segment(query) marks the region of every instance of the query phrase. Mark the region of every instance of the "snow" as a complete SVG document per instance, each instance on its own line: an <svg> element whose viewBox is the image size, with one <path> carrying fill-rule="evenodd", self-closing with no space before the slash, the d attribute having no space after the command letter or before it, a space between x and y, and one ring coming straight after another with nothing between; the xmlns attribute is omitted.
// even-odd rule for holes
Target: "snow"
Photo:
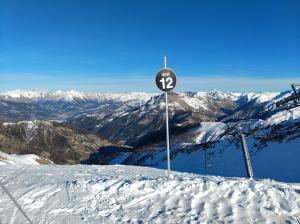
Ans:
<svg viewBox="0 0 300 224"><path fill-rule="evenodd" d="M196 93L192 95L198 98L208 98L206 97L212 98L216 100L223 99L230 99L234 101L238 101L240 99L246 99L247 102L254 100L258 103L263 103L269 101L273 102L273 100L279 97L286 97L286 96L291 94L291 92L282 92L284 93L278 92L250 92L240 93L232 92L226 91L228 92L224 92L217 90L211 90L213 91L203 92L196 92Z"/></svg>
<svg viewBox="0 0 300 224"><path fill-rule="evenodd" d="M246 177L246 172L240 140L238 136L233 136L223 135L226 128L225 124L218 122L203 122L200 128L192 130L188 134L192 136L190 143L171 144L175 139L171 136L170 140L171 146L171 164L172 170L183 172L202 174L219 175L230 177ZM280 140L272 140L265 142L260 142L260 139L252 136L247 136L247 141L253 170L255 178L269 178L279 181L300 183L300 165L299 161L300 155L300 141L296 133ZM147 166L166 169L166 149L164 145L158 148L151 148L140 153L135 152L127 157L133 157L135 161L143 161L139 164ZM116 158L110 162L111 165L120 163L125 160L124 155ZM208 146L205 153L205 147L195 145L207 142L213 142L217 142ZM257 134L262 136L267 134L263 132Z"/></svg>
<svg viewBox="0 0 300 224"><path fill-rule="evenodd" d="M286 110L280 111L270 117L266 120L265 125L273 125L278 124L282 122L294 122L300 118L300 107L296 107L289 110Z"/></svg>
<svg viewBox="0 0 300 224"><path fill-rule="evenodd" d="M9 154L5 153L0 151L0 166L9 165L7 164L14 165L38 165L37 159L41 158L40 157L36 155L32 154L23 155Z"/></svg>
<svg viewBox="0 0 300 224"><path fill-rule="evenodd" d="M215 89L215 90L210 91L206 92L198 92L195 94L197 97L201 97L204 98L209 96L217 100L220 99L224 99L226 98L235 101L239 100L241 98L246 98L247 100L248 101L255 100L259 103L261 103L272 100L280 94L282 93L278 92L251 92L239 93L227 91L228 92L223 92Z"/></svg>
<svg viewBox="0 0 300 224"><path fill-rule="evenodd" d="M37 162L38 156L34 155L10 155L0 151L0 180L13 194L35 223L190 223L288 223L300 223L300 142L298 138L285 139L279 142L271 141L256 148L258 140L250 136L247 139L255 178L269 178L290 183L280 183L270 179L250 180L241 177L246 175L240 143L236 138L232 143L230 138L220 138L226 129L226 124L219 122L202 122L200 128L193 130L191 143L174 144L170 151L172 156L171 165L172 170L191 173L172 172L172 178L168 181L165 170L142 167L122 166L85 166L81 165L71 166L41 165ZM140 93L110 94L96 93L84 93L73 90L52 92L42 91L25 91L18 90L0 94L3 98L24 98L34 100L62 99L67 101L82 100L108 101L115 100L122 102L135 101L141 105L150 99L156 94ZM216 90L209 92L198 92L189 96L181 95L186 103L194 109L205 109L205 96L216 100L226 98L237 100L242 98L248 102L254 100L258 103L268 102L268 106L291 93L240 93L222 92ZM25 223L24 219L9 200L7 196L0 189L0 223ZM294 122L299 120L300 114L300 107L288 111L284 110L279 111L264 121L260 120L257 125L267 129L268 125L274 125L284 122ZM143 165L161 168L166 168L166 150L162 147L145 160ZM38 121L26 121L25 141L30 142L38 130ZM206 151L193 149L193 145L219 140ZM110 164L122 163L132 154L126 152L110 161ZM232 177L203 176L190 173L222 175ZM125 116L127 112L120 109L114 116ZM15 123L4 123L5 127ZM142 153L137 155L143 157Z"/></svg>
<svg viewBox="0 0 300 224"><path fill-rule="evenodd" d="M180 95L183 101L189 105L191 107L196 110L204 109L208 109L207 108L206 102L202 99L204 98L199 97L195 94L192 94L180 93Z"/></svg>
<svg viewBox="0 0 300 224"><path fill-rule="evenodd" d="M227 91L228 92L224 92L214 89L214 90L206 92L202 92L200 91L195 94L198 97L204 98L208 97L212 97L217 100L220 99L224 98L228 98L233 100L237 100L243 95L240 93L235 93Z"/></svg>
<svg viewBox="0 0 300 224"><path fill-rule="evenodd" d="M74 90L65 91L59 90L52 92L45 90L24 90L19 89L11 91L5 92L0 93L0 95L6 99L18 99L37 100L62 100L70 102L77 100L92 100L99 101L116 100L121 102L134 101L139 101L142 103L144 103L151 99L151 97L157 95L153 93L133 92L125 93L90 93L82 92Z"/></svg>
<svg viewBox="0 0 300 224"><path fill-rule="evenodd" d="M171 178L167 179L165 170L141 167L114 165L116 166L92 166L76 165L72 166L36 165L27 166L14 164L0 166L0 175L1 181L15 197L34 223L67 223L177 223L270 223L274 222L279 223L287 222L294 223L300 220L300 185L283 183L267 180L252 180L241 178L228 178L213 176L203 176L185 173L173 172ZM0 190L0 219L2 223L25 223L24 219L4 193Z"/></svg>
<svg viewBox="0 0 300 224"><path fill-rule="evenodd" d="M74 90L72 90L64 92L64 91L59 90L55 92L54 91L53 96L55 96L60 99L65 99L67 101L72 101L76 99L78 99L82 100L86 98L85 94L81 92Z"/></svg>
<svg viewBox="0 0 300 224"><path fill-rule="evenodd" d="M207 102L205 102L205 99L212 99L216 100L229 99L233 101L237 101L241 99L243 99L247 102L254 100L255 100L257 104L262 103L270 101L272 103L276 102L274 100L280 96L282 97L286 97L287 96L286 92L282 93L278 92L254 92L238 93L232 92L226 91L228 92L224 92L217 90L211 90L213 91L203 92L197 92L193 93L181 94L185 102L193 108L196 109L201 109L199 108L206 109L207 107Z"/></svg>
<svg viewBox="0 0 300 224"><path fill-rule="evenodd" d="M0 96L5 96L7 98L11 97L12 98L31 98L29 99L41 98L45 97L45 96L47 93L47 91L39 90L26 90L19 89L15 90L6 92L0 93Z"/></svg>
<svg viewBox="0 0 300 224"><path fill-rule="evenodd" d="M159 94L153 93L134 92L122 93L90 93L82 92L74 90L65 91L59 90L52 92L45 90L26 90L18 89L12 91L4 92L0 93L0 95L6 99L17 99L40 100L45 100L49 99L70 101L79 100L95 100L99 101L108 100L117 100L121 102L134 101L147 102L150 98ZM236 101L243 97L247 99L247 101L256 100L259 104L273 99L282 95L286 96L287 95L279 92L263 92L259 93L255 92L244 93L224 92L217 90L213 90L206 92L196 92L192 94L188 94L181 93L181 95L188 104L195 109L200 108L206 108L206 105L203 103L203 99L209 97L217 100L220 99L230 99Z"/></svg>
<svg viewBox="0 0 300 224"><path fill-rule="evenodd" d="M260 93L254 92L249 92L251 93L246 93L242 94L242 96L247 98L248 101L255 100L256 100L257 103L261 103L265 102L270 101L275 98L282 93L278 92L258 92Z"/></svg>
<svg viewBox="0 0 300 224"><path fill-rule="evenodd" d="M199 133L197 137L196 138L195 142L200 144L201 143L209 142L212 141L216 141L225 130L226 132L227 127L225 123L219 122L202 122L201 125L201 127L197 130L194 132Z"/></svg>

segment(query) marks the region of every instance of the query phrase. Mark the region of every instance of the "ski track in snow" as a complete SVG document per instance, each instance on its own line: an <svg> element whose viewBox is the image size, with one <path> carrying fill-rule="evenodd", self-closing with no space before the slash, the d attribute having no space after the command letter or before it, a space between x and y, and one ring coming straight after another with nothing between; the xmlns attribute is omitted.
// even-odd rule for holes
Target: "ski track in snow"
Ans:
<svg viewBox="0 0 300 224"><path fill-rule="evenodd" d="M0 165L1 172L0 176L1 182L5 179L10 181L5 184L27 213L34 223L115 223L273 223L283 223L287 221L297 224L300 220L300 184L289 184L266 180L250 180L243 178L228 178L213 176L203 176L192 174L173 172L170 181L166 177L166 171L152 168L128 166L91 166L77 165L71 166L37 165L28 166L14 165ZM1 223L26 223L25 220L6 195L0 190L0 217ZM24 171L13 179L8 177L13 175L20 169Z"/></svg>

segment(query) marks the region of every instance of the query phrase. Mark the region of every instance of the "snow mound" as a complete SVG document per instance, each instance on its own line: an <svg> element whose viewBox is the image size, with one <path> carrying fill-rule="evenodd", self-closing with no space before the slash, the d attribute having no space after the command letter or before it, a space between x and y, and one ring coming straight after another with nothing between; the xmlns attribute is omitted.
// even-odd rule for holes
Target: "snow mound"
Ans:
<svg viewBox="0 0 300 224"><path fill-rule="evenodd" d="M40 164L36 161L40 159L40 157L39 156L32 154L23 155L9 154L5 153L0 151L0 166L3 165L9 165L7 164L14 165L38 165Z"/></svg>
<svg viewBox="0 0 300 224"><path fill-rule="evenodd" d="M30 166L25 169L20 166L0 166L0 177L7 187L17 199L34 223L126 223L259 223L297 223L300 219L300 184L288 184L267 180L252 180L241 178L228 178L213 176L203 176L192 174L173 172L170 179L166 178L166 171L152 168L128 166L86 166L82 165L68 166ZM0 203L0 218L3 223L25 223L24 219L9 200L9 198L1 192ZM19 171L24 171L16 178L11 178Z"/></svg>

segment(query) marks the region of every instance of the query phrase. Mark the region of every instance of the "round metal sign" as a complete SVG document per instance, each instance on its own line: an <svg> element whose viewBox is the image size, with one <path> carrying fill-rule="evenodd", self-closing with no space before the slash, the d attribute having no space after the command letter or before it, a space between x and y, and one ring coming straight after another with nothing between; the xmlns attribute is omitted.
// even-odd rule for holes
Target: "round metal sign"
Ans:
<svg viewBox="0 0 300 224"><path fill-rule="evenodd" d="M175 73L172 70L165 68L159 71L156 76L156 84L158 88L162 91L166 92L170 91L175 88L176 84L176 77Z"/></svg>

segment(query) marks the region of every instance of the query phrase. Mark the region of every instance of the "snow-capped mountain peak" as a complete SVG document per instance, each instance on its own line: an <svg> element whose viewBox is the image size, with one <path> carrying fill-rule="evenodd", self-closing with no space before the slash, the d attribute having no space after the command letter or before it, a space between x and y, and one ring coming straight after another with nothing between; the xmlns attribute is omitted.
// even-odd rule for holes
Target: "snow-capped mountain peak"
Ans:
<svg viewBox="0 0 300 224"><path fill-rule="evenodd" d="M12 98L22 98L35 99L44 98L47 94L49 92L42 90L30 90L16 89L16 90L0 93L0 97L1 96L7 99Z"/></svg>
<svg viewBox="0 0 300 224"><path fill-rule="evenodd" d="M136 100L144 102L149 100L153 96L158 94L150 93L137 92L121 93L103 93L91 92L93 93L82 92L75 90L68 90L64 91L62 90L58 90L53 92L45 90L28 90L16 89L18 90L9 91L0 93L0 98L8 100L29 100L33 101L46 100L62 100L71 102L78 100L92 100L96 101L109 100L117 100L123 102Z"/></svg>
<svg viewBox="0 0 300 224"><path fill-rule="evenodd" d="M85 93L74 90L65 91L59 90L58 90L53 93L49 93L49 95L52 95L58 98L59 99L63 99L67 101L72 101L77 99L81 99L82 100L88 97L87 96Z"/></svg>

